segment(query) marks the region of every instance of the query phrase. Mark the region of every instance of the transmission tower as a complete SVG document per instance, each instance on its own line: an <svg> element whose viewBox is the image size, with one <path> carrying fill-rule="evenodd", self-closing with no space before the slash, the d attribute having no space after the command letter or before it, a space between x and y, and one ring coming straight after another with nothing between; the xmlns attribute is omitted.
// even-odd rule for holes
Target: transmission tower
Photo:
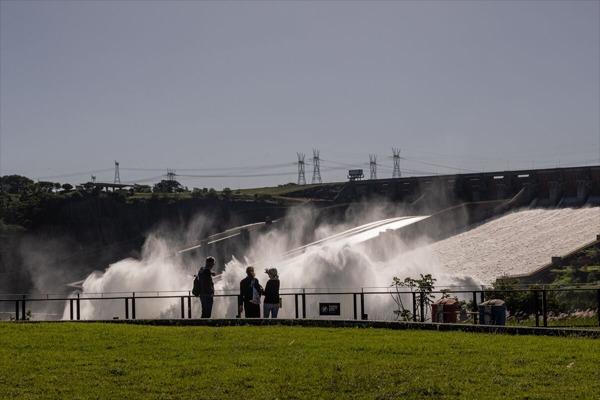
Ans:
<svg viewBox="0 0 600 400"><path fill-rule="evenodd" d="M313 149L313 171L312 184L318 183L322 183L320 171L320 165L319 150Z"/></svg>
<svg viewBox="0 0 600 400"><path fill-rule="evenodd" d="M393 160L394 166L392 178L399 178L401 177L400 164L400 152L401 150L396 148L392 148L393 152Z"/></svg>
<svg viewBox="0 0 600 400"><path fill-rule="evenodd" d="M378 156L369 154L370 162L370 178L371 180L375 180L377 179L376 172L376 165L377 167L376 160L377 157Z"/></svg>
<svg viewBox="0 0 600 400"><path fill-rule="evenodd" d="M119 173L119 162L115 161L115 171L114 184L121 184Z"/></svg>
<svg viewBox="0 0 600 400"><path fill-rule="evenodd" d="M169 169L167 169L167 180L170 181L174 181L176 175L175 170Z"/></svg>
<svg viewBox="0 0 600 400"><path fill-rule="evenodd" d="M305 155L302 153L297 153L298 159L298 185L306 185L305 172Z"/></svg>
<svg viewBox="0 0 600 400"><path fill-rule="evenodd" d="M91 181L92 183L96 183L96 177L95 175L91 175Z"/></svg>

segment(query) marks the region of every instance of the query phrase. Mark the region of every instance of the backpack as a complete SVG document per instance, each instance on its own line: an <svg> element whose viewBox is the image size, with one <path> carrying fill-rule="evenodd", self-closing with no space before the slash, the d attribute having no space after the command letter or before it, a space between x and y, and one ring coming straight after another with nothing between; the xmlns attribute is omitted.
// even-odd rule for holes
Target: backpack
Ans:
<svg viewBox="0 0 600 400"><path fill-rule="evenodd" d="M193 295L197 297L200 295L201 286L199 273L198 275L195 275L195 277L193 281L193 285L192 294Z"/></svg>
<svg viewBox="0 0 600 400"><path fill-rule="evenodd" d="M252 279L250 287L251 285L253 292L253 299L248 302L259 305L260 303L260 298L263 291L263 288L257 283L256 279Z"/></svg>

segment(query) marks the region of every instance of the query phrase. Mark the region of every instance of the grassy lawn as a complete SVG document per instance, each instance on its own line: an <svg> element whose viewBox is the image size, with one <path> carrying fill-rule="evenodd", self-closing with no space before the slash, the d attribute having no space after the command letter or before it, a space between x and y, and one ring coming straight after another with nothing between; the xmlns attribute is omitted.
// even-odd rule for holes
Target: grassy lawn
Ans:
<svg viewBox="0 0 600 400"><path fill-rule="evenodd" d="M556 328L556 327L585 329L600 330L600 326L598 323L598 318L594 316L592 317L582 317L556 318L549 318L548 323L548 327ZM508 318L506 322L508 326L524 326L535 327L535 319L532 317L522 321L518 321L514 319ZM543 320L540 315L539 322L539 326L543 326Z"/></svg>
<svg viewBox="0 0 600 400"><path fill-rule="evenodd" d="M535 399L596 399L600 397L600 343L597 339L498 335L457 332L418 331L377 329L270 326L203 327L199 326L154 326L100 323L0 323L1 348L0 353L0 399L355 399L401 399L421 398L444 399L495 399L502 398Z"/></svg>

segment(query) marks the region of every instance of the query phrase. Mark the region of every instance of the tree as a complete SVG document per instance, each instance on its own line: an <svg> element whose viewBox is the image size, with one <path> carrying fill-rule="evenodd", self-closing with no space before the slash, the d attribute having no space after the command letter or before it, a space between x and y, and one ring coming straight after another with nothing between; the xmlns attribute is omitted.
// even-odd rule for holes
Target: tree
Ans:
<svg viewBox="0 0 600 400"><path fill-rule="evenodd" d="M541 300L534 290L517 290L523 287L524 283L521 279L497 279L493 285L491 290L487 290L485 294L485 299L501 299L505 302L506 308L510 313L511 316L518 320L528 319L530 315L534 315L536 311L536 296ZM532 285L527 289L542 289L542 285Z"/></svg>
<svg viewBox="0 0 600 400"><path fill-rule="evenodd" d="M403 280L397 277L393 277L392 287L395 287L396 291L392 296L398 307L394 312L398 320L407 321L415 319L424 321L426 319L429 309L435 298L432 292L435 289L434 284L437 280L429 274L424 275L420 274L421 279L415 279L407 277ZM407 292L401 292L401 288L408 288L411 294L417 294L418 298L414 297L419 303L419 307L414 307L415 313L405 307L402 300L402 294Z"/></svg>
<svg viewBox="0 0 600 400"><path fill-rule="evenodd" d="M206 197L210 199L214 199L218 198L218 194L216 190L213 188L211 188L207 191L206 196Z"/></svg>
<svg viewBox="0 0 600 400"><path fill-rule="evenodd" d="M152 191L152 187L149 185L134 184L133 189L134 192L139 193L151 193Z"/></svg>
<svg viewBox="0 0 600 400"><path fill-rule="evenodd" d="M68 192L73 189L73 186L71 184L67 183L66 183L61 186L64 191L67 192Z"/></svg>
<svg viewBox="0 0 600 400"><path fill-rule="evenodd" d="M225 199L227 199L231 198L232 194L232 190L229 188L227 187L222 190L222 194Z"/></svg>
<svg viewBox="0 0 600 400"><path fill-rule="evenodd" d="M28 192L33 190L34 186L34 181L26 177L18 175L8 175L0 177L0 184L4 190L11 194L20 194Z"/></svg>
<svg viewBox="0 0 600 400"><path fill-rule="evenodd" d="M178 181L174 180L161 180L160 182L154 185L153 192L160 193L173 193L180 192L184 191L182 186Z"/></svg>
<svg viewBox="0 0 600 400"><path fill-rule="evenodd" d="M193 194L191 194L193 198L202 198L204 197L204 193L201 189L197 188L193 188L192 193Z"/></svg>
<svg viewBox="0 0 600 400"><path fill-rule="evenodd" d="M35 184L36 191L37 191L45 193L51 193L54 187L54 183L50 182L42 181L40 181L36 183Z"/></svg>

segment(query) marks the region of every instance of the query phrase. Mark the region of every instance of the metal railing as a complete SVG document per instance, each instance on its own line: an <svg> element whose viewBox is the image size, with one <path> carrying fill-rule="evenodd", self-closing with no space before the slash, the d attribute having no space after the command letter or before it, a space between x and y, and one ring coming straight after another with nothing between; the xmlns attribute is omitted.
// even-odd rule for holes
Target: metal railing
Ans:
<svg viewBox="0 0 600 400"><path fill-rule="evenodd" d="M430 298L421 292L398 291L394 288L383 288L352 290L318 289L288 289L280 291L281 305L278 317L288 319L332 319L392 321L400 319L399 304L408 312L404 314L405 321L426 322L431 320L432 302L448 296L456 299L460 308L455 311L468 318L457 322L479 324L479 307L481 303L492 298L505 300L509 323L518 322L538 327L561 326L560 317L572 315L578 311L587 311L586 323L600 326L600 287L568 288L542 288L499 290L485 289L469 290L435 291ZM200 301L187 291L175 292L147 292L80 294L66 296L56 295L0 295L0 320L36 320L40 321L60 320L167 319L189 319L200 318L201 308ZM230 292L217 292L214 297L212 318L222 319L244 317L238 314L238 294ZM595 318L589 317L595 313Z"/></svg>

